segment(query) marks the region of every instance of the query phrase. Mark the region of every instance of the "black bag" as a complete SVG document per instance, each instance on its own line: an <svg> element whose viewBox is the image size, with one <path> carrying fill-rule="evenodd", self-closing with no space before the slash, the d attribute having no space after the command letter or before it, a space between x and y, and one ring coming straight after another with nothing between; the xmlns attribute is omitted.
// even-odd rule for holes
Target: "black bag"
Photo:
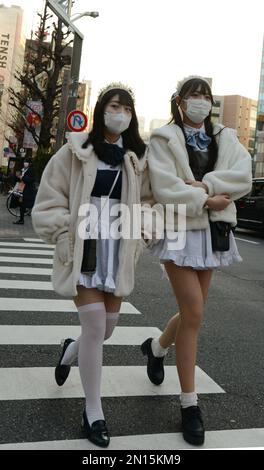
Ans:
<svg viewBox="0 0 264 470"><path fill-rule="evenodd" d="M210 221L211 238L212 242L212 250L215 251L228 251L230 247L230 238L231 224L226 222L218 221L214 222Z"/></svg>
<svg viewBox="0 0 264 470"><path fill-rule="evenodd" d="M97 241L98 240L89 238L84 240L83 257L82 261L81 272L85 274L86 273L88 274L96 271L96 263L97 259L96 254L96 247ZM120 173L120 170L118 170L117 174L114 181L109 193L108 198L110 198ZM95 230L95 228L98 223L102 213L102 208L96 224L94 228Z"/></svg>
<svg viewBox="0 0 264 470"><path fill-rule="evenodd" d="M82 273L91 273L95 272L96 268L96 239L85 239L84 242L83 256L81 270Z"/></svg>
<svg viewBox="0 0 264 470"><path fill-rule="evenodd" d="M13 209L19 207L20 205L19 197L15 195L12 192L10 199L10 208Z"/></svg>

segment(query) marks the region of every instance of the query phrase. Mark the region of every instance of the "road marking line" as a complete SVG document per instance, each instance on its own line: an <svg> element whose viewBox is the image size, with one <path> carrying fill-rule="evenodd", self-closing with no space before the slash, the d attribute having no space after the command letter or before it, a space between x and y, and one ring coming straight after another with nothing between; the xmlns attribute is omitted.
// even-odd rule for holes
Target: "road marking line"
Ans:
<svg viewBox="0 0 264 470"><path fill-rule="evenodd" d="M15 264L15 265L20 263L21 264L41 264L52 265L53 263L53 258L33 258L25 257L27 258L21 257L8 257L0 256L0 263L2 262L6 262Z"/></svg>
<svg viewBox="0 0 264 470"><path fill-rule="evenodd" d="M23 400L46 399L75 398L79 398L84 396L83 390L80 379L79 371L79 367L72 367L69 378L63 387L58 387L54 378L54 367L37 367L23 368L4 368L0 369L0 400ZM175 366L165 366L165 375L166 379L160 388L154 385L149 381L146 372L146 366L103 366L102 381L102 397L141 396L159 396L180 394L181 390L179 381L176 372ZM205 393L225 393L225 391L216 383L202 370L196 366L196 390L198 394Z"/></svg>
<svg viewBox="0 0 264 470"><path fill-rule="evenodd" d="M49 326L43 325L39 326L31 325L1 325L0 332L0 345L59 345L62 339L65 339L69 337L75 339L80 335L80 326L66 325L53 325ZM153 337L158 338L161 332L157 327L121 327L116 327L112 335L104 344L109 345L141 345L146 338Z"/></svg>
<svg viewBox="0 0 264 470"><path fill-rule="evenodd" d="M23 238L24 241L31 242L36 242L44 244L45 243L42 239L36 238Z"/></svg>
<svg viewBox="0 0 264 470"><path fill-rule="evenodd" d="M39 243L30 243L12 242L0 242L0 246L13 247L17 247L17 248L21 247L38 248L42 247ZM43 246L43 249L48 248L54 248L54 245L45 244Z"/></svg>
<svg viewBox="0 0 264 470"><path fill-rule="evenodd" d="M38 255L53 256L54 252L55 251L45 250L41 249L43 250L20 249L4 248L0 248L0 253L5 254L15 254Z"/></svg>
<svg viewBox="0 0 264 470"><path fill-rule="evenodd" d="M162 433L160 434L152 434L125 436L120 436L112 437L108 449L109 450L173 450L175 454L175 449L197 449L197 447L191 445L184 441L181 433ZM249 449L264 450L264 428L247 429L211 431L206 431L205 444L199 448L204 449ZM3 444L0 445L0 450L86 450L98 450L98 447L89 442L87 439L78 439L74 440L62 440L52 441L30 442ZM168 463L169 455L166 461L164 456L164 462Z"/></svg>
<svg viewBox="0 0 264 470"><path fill-rule="evenodd" d="M259 245L261 243L257 242L256 242L249 240L237 237L234 238L237 240L238 240L253 244Z"/></svg>
<svg viewBox="0 0 264 470"><path fill-rule="evenodd" d="M0 273L5 274L14 274L37 275L50 276L52 273L52 269L38 268L27 267L7 266L0 266Z"/></svg>
<svg viewBox="0 0 264 470"><path fill-rule="evenodd" d="M23 311L30 312L34 311L63 312L77 312L74 302L70 300L44 299L22 298L6 298L2 297L4 298L0 298L0 311ZM141 314L141 312L134 307L131 303L127 302L122 302L121 307L121 313L126 314Z"/></svg>
<svg viewBox="0 0 264 470"><path fill-rule="evenodd" d="M4 280L0 279L0 289L8 289L29 290L39 290L50 291L54 291L53 287L51 282L37 281L36 281Z"/></svg>

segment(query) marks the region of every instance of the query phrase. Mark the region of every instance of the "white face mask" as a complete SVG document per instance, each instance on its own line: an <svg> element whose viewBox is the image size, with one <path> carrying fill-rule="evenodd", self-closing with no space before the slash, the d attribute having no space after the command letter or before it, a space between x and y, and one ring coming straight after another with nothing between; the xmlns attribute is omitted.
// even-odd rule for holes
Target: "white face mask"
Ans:
<svg viewBox="0 0 264 470"><path fill-rule="evenodd" d="M122 113L115 113L105 112L104 116L104 120L106 128L112 133L118 135L125 131L129 127L131 119L131 116L129 116L121 112Z"/></svg>
<svg viewBox="0 0 264 470"><path fill-rule="evenodd" d="M187 105L187 109L185 110L184 111L188 118L194 123L198 124L203 122L204 120L209 114L212 108L212 105L210 101L203 99L196 99L190 98L186 100L183 101L185 101Z"/></svg>

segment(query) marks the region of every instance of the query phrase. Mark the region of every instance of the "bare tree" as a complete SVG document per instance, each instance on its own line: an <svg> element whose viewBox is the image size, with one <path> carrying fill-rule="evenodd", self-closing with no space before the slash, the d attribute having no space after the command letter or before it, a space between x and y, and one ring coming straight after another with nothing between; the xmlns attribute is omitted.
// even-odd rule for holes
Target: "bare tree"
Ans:
<svg viewBox="0 0 264 470"><path fill-rule="evenodd" d="M15 77L21 85L20 92L13 88L9 88L9 104L14 110L13 119L8 122L8 126L17 134L19 125L21 130L27 129L31 134L38 147L49 151L54 119L59 115L60 101L62 89L62 71L65 66L70 64L71 56L68 54L70 45L73 41L69 39L71 32L66 30L61 20L58 19L49 26L52 15L47 12L47 3L42 14L38 14L40 18L39 28L36 34L36 39L30 41L24 67L22 71L16 70ZM36 115L41 122L40 133L36 133L36 127L29 122L26 118L29 111ZM43 110L40 116L30 105L29 101L41 101ZM51 38L50 42L46 40L50 29L52 30Z"/></svg>

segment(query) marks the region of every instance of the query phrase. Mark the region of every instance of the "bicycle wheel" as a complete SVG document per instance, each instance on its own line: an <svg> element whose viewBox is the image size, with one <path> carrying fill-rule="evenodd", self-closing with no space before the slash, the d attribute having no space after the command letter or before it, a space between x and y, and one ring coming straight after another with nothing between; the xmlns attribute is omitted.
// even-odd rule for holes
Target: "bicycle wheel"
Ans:
<svg viewBox="0 0 264 470"><path fill-rule="evenodd" d="M11 215L16 217L20 217L20 208L18 204L16 207L11 207L13 206L12 201L13 203L13 193L10 193L7 198L6 203L7 210L8 210Z"/></svg>

